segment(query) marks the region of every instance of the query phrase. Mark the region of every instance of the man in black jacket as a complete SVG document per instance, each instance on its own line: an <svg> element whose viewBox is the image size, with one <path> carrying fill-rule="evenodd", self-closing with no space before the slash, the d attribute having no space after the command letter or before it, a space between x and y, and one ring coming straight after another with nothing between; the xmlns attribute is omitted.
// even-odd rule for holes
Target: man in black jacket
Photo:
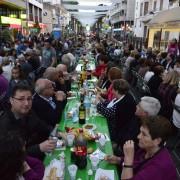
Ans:
<svg viewBox="0 0 180 180"><path fill-rule="evenodd" d="M52 129L47 126L46 124L39 120L39 119L36 115L31 109L32 105L32 93L31 89L27 84L19 83L13 88L12 93L10 98L11 108L9 111L3 113L0 117L0 130L1 132L12 131L16 131L21 134L22 138L26 141L26 148L29 155L36 157L42 160L45 152L49 152L53 150L56 146L56 142L52 140L47 140L49 136Z"/></svg>
<svg viewBox="0 0 180 180"><path fill-rule="evenodd" d="M63 107L63 102L66 98L66 96L64 92L60 91L54 92L53 82L47 79L39 79L36 81L35 88L35 94L33 97L33 103L32 108L41 120L43 121L49 126L53 128L55 127L55 126L59 121L62 113Z"/></svg>

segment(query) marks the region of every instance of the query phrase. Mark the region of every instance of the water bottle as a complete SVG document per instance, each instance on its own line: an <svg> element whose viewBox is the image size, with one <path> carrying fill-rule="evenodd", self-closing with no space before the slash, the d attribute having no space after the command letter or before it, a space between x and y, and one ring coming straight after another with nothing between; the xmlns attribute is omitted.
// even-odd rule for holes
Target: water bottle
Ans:
<svg viewBox="0 0 180 180"><path fill-rule="evenodd" d="M91 104L89 96L85 96L84 100L84 104L86 112L86 120L89 120L90 114L90 110Z"/></svg>

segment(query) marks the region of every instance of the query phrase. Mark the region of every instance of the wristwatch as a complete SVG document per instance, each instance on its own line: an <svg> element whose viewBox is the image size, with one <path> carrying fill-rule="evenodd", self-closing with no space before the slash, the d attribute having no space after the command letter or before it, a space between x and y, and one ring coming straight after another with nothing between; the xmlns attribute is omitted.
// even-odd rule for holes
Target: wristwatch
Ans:
<svg viewBox="0 0 180 180"><path fill-rule="evenodd" d="M124 161L122 164L123 167L128 168L133 168L133 165L128 165L124 164Z"/></svg>

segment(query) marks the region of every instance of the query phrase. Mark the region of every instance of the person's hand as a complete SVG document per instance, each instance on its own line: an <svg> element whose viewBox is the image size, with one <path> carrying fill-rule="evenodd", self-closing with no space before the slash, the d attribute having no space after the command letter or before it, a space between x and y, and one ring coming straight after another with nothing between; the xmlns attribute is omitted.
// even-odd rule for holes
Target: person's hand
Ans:
<svg viewBox="0 0 180 180"><path fill-rule="evenodd" d="M67 72L63 72L63 76L64 80L69 80L71 77L69 73Z"/></svg>
<svg viewBox="0 0 180 180"><path fill-rule="evenodd" d="M55 96L57 101L62 101L66 98L66 94L62 91L57 91L56 93L55 91Z"/></svg>
<svg viewBox="0 0 180 180"><path fill-rule="evenodd" d="M40 144L39 145L41 152L50 152L54 150L56 146L57 141L52 139L48 140L47 140L43 142Z"/></svg>
<svg viewBox="0 0 180 180"><path fill-rule="evenodd" d="M59 77L59 82L61 85L65 84L65 81L63 77Z"/></svg>
<svg viewBox="0 0 180 180"><path fill-rule="evenodd" d="M23 173L24 173L31 169L27 162L25 161L24 161L23 165L24 169L23 167Z"/></svg>
<svg viewBox="0 0 180 180"><path fill-rule="evenodd" d="M103 102L104 100L99 93L96 95L96 104L100 103L98 102Z"/></svg>
<svg viewBox="0 0 180 180"><path fill-rule="evenodd" d="M123 147L124 155L124 164L128 165L132 165L134 160L134 142L131 140L127 140L129 141L126 141Z"/></svg>
<svg viewBox="0 0 180 180"><path fill-rule="evenodd" d="M114 155L107 155L106 157L105 155L104 161L105 159L108 163L113 164L119 164L121 160L121 158Z"/></svg>

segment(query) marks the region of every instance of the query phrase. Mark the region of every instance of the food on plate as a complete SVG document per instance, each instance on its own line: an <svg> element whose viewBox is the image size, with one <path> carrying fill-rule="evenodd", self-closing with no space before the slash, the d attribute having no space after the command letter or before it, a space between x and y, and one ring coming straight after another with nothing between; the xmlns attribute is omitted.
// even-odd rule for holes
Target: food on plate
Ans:
<svg viewBox="0 0 180 180"><path fill-rule="evenodd" d="M92 129L93 127L93 125L88 124L83 127L86 129Z"/></svg>
<svg viewBox="0 0 180 180"><path fill-rule="evenodd" d="M49 175L49 176L48 180L58 180L59 178L57 176L57 169L58 168L55 167L51 168Z"/></svg>
<svg viewBox="0 0 180 180"><path fill-rule="evenodd" d="M100 176L98 180L110 180L109 177L105 176Z"/></svg>
<svg viewBox="0 0 180 180"><path fill-rule="evenodd" d="M96 140L96 136L89 131L90 130L85 129L83 130L83 134L84 138L88 141L91 141ZM73 128L67 127L65 127L66 132L68 133L72 133L76 136L74 137L78 137L79 133L79 129L81 128L77 128L71 127Z"/></svg>
<svg viewBox="0 0 180 180"><path fill-rule="evenodd" d="M91 147L90 146L87 150L88 155L89 154L93 153L94 149Z"/></svg>

